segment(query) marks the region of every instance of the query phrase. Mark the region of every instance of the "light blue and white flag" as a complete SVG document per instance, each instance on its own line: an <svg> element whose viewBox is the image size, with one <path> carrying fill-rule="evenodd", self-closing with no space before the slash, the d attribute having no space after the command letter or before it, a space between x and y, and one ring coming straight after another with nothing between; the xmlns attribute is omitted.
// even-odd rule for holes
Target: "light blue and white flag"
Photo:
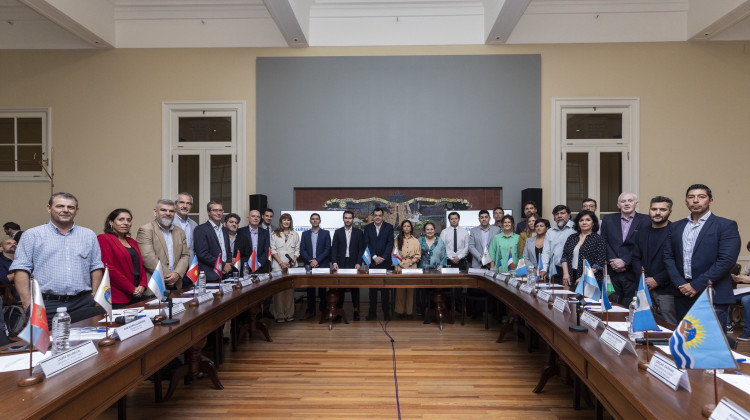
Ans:
<svg viewBox="0 0 750 420"><path fill-rule="evenodd" d="M650 295L646 285L645 276L642 272L639 282L637 293L636 292L637 304L633 315L632 326L634 331L647 331L658 328L658 327L651 310L651 304Z"/></svg>
<svg viewBox="0 0 750 420"><path fill-rule="evenodd" d="M365 264L369 266L371 264L372 260L372 256L368 246L365 250L362 256Z"/></svg>
<svg viewBox="0 0 750 420"><path fill-rule="evenodd" d="M576 288L576 293L582 295L587 298L597 301L600 299L601 292L594 274L593 270L587 260L584 260L584 267L583 274Z"/></svg>
<svg viewBox="0 0 750 420"><path fill-rule="evenodd" d="M148 283L148 288L152 291L159 301L163 300L165 293L165 288L163 271L162 266L160 261L159 261Z"/></svg>

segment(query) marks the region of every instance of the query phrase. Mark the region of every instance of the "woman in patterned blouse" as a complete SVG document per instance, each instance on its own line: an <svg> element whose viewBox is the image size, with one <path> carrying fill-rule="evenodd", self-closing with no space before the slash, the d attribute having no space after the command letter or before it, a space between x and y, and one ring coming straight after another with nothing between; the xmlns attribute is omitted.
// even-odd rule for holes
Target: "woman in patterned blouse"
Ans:
<svg viewBox="0 0 750 420"><path fill-rule="evenodd" d="M561 261L563 269L563 285L573 287L577 285L583 272L584 259L588 261L594 272L597 282L601 285L603 275L602 271L606 260L606 245L602 237L597 233L599 229L599 220L593 211L583 210L576 215L574 228L577 233L568 237L564 246ZM574 279L574 284L570 281Z"/></svg>

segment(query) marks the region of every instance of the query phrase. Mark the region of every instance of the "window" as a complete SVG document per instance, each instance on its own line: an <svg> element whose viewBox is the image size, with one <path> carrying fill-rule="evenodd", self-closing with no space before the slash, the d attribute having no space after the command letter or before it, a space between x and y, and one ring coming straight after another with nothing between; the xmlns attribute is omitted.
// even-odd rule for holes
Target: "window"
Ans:
<svg viewBox="0 0 750 420"><path fill-rule="evenodd" d="M51 172L49 130L50 108L40 108L38 109L0 109L0 180L7 181L37 181L50 179L47 171Z"/></svg>

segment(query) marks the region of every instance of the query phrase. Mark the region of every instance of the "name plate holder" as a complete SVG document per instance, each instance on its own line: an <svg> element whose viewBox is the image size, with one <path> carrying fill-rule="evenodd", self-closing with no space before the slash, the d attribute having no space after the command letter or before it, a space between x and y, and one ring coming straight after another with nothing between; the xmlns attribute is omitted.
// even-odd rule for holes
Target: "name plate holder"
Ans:
<svg viewBox="0 0 750 420"><path fill-rule="evenodd" d="M423 269L421 268L405 268L401 270L401 274L406 275L419 275L423 274Z"/></svg>
<svg viewBox="0 0 750 420"><path fill-rule="evenodd" d="M258 282L270 280L272 274L270 273L263 273L265 274L260 274L256 276Z"/></svg>
<svg viewBox="0 0 750 420"><path fill-rule="evenodd" d="M121 342L138 334L148 330L154 328L154 325L150 318L145 317L119 327L115 328L112 334L112 338L119 338ZM207 295L212 299L213 299L212 293ZM173 308L173 315L174 313L174 306Z"/></svg>
<svg viewBox="0 0 750 420"><path fill-rule="evenodd" d="M340 268L337 270L337 274L344 275L356 275L358 274L358 270L355 268Z"/></svg>
<svg viewBox="0 0 750 420"><path fill-rule="evenodd" d="M497 273L496 275L496 279L503 281L507 283L509 278L509 274L507 273Z"/></svg>
<svg viewBox="0 0 750 420"><path fill-rule="evenodd" d="M681 387L690 392L691 390L687 372L677 368L673 361L666 356L660 353L654 353L648 365L647 372L650 373L673 390L674 391Z"/></svg>
<svg viewBox="0 0 750 420"><path fill-rule="evenodd" d="M239 281L240 288L243 288L252 285L253 282L251 277L247 279L243 279Z"/></svg>
<svg viewBox="0 0 750 420"><path fill-rule="evenodd" d="M738 419L743 420L750 420L750 412L740 407L735 403L726 397L723 397L710 416L708 420L721 420L730 419L734 420Z"/></svg>
<svg viewBox="0 0 750 420"><path fill-rule="evenodd" d="M603 328L603 324L600 318L587 311L583 311L580 319L582 323L594 330L596 330L601 327Z"/></svg>
<svg viewBox="0 0 750 420"><path fill-rule="evenodd" d="M486 269L478 268L469 268L468 270L468 274L480 275L484 275L488 272L487 271ZM442 269L445 270L445 267Z"/></svg>
<svg viewBox="0 0 750 420"><path fill-rule="evenodd" d="M382 269L370 268L367 272L371 275L385 275L387 274L387 270L386 269Z"/></svg>
<svg viewBox="0 0 750 420"><path fill-rule="evenodd" d="M548 303L551 299L552 297L551 293L547 290L543 289L539 289L537 292L537 298L543 301Z"/></svg>
<svg viewBox="0 0 750 420"><path fill-rule="evenodd" d="M519 282L518 278L514 277L508 282L509 287L518 288L519 284Z"/></svg>
<svg viewBox="0 0 750 420"><path fill-rule="evenodd" d="M280 277L283 276L283 272L280 270L275 270L270 273L270 278Z"/></svg>
<svg viewBox="0 0 750 420"><path fill-rule="evenodd" d="M287 273L289 275L306 275L307 273L306 269L303 267L289 267Z"/></svg>
<svg viewBox="0 0 750 420"><path fill-rule="evenodd" d="M180 313L185 312L185 307L183 303L173 304L172 312L173 316Z"/></svg>
<svg viewBox="0 0 750 420"><path fill-rule="evenodd" d="M534 287L527 284L525 284L520 286L520 290L523 292L528 294L531 295L534 293L535 289Z"/></svg>
<svg viewBox="0 0 750 420"><path fill-rule="evenodd" d="M483 275L485 277L494 281L496 280L496 273L495 273L491 271L486 271Z"/></svg>
<svg viewBox="0 0 750 420"><path fill-rule="evenodd" d="M553 308L555 310L561 313L563 313L570 312L570 308L567 299L559 297L556 297L554 301Z"/></svg>
<svg viewBox="0 0 750 420"><path fill-rule="evenodd" d="M210 301L214 298L213 293L205 293L197 296L197 300L198 304L201 304Z"/></svg>
<svg viewBox="0 0 750 420"><path fill-rule="evenodd" d="M445 275L446 274L460 274L459 268L457 267L443 267L441 270L441 274Z"/></svg>
<svg viewBox="0 0 750 420"><path fill-rule="evenodd" d="M331 269L329 268L325 268L315 267L317 268L312 268L311 273L311 274L316 275L322 275L331 274Z"/></svg>
<svg viewBox="0 0 750 420"><path fill-rule="evenodd" d="M221 288L222 292L225 293L231 293L233 289L233 284L231 283L222 283Z"/></svg>
<svg viewBox="0 0 750 420"><path fill-rule="evenodd" d="M600 341L613 350L618 354L616 355L621 355L623 351L636 355L635 349L632 343L621 335L616 330L611 327L607 326L603 332L600 337Z"/></svg>
<svg viewBox="0 0 750 420"><path fill-rule="evenodd" d="M49 378L73 366L98 354L98 350L91 340L83 343L74 347L45 359L40 362L41 367L46 377Z"/></svg>

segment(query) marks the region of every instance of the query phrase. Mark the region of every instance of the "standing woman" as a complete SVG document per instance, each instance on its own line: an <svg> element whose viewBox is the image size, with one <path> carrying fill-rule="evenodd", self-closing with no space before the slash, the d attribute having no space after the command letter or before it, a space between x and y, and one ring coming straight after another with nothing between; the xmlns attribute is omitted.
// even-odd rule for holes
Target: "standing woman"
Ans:
<svg viewBox="0 0 750 420"><path fill-rule="evenodd" d="M584 210L578 213L574 221L574 229L577 233L568 237L565 243L561 260L563 271L563 285L568 286L572 289L577 285L583 273L584 259L588 261L594 272L600 288L603 275L602 271L606 260L606 245L602 237L597 233L599 229L599 220L593 211Z"/></svg>
<svg viewBox="0 0 750 420"><path fill-rule="evenodd" d="M300 237L293 229L293 223L292 218L287 212L280 216L278 226L271 236L270 240L273 263L273 270L280 270L285 271L290 267L295 267L300 253ZM275 318L277 323L288 322L294 321L294 289L289 289L276 294L273 298L271 310L272 314ZM292 258L291 263L286 255Z"/></svg>
<svg viewBox="0 0 750 420"><path fill-rule="evenodd" d="M502 231L494 236L490 244L489 255L494 259L490 264L491 269L497 268L498 273L508 272L508 255L512 253L513 266L517 266L519 245L519 235L514 232L515 223L514 218L510 215L504 215L501 219L501 223Z"/></svg>
<svg viewBox="0 0 750 420"><path fill-rule="evenodd" d="M538 214L533 214L526 218L526 226L524 230L519 234L519 254L523 256L525 248L526 241L530 238L536 235L535 226L536 221L539 217ZM525 260L527 266L529 266L529 261Z"/></svg>
<svg viewBox="0 0 750 420"><path fill-rule="evenodd" d="M419 242L421 250L421 259L419 263L419 268L423 268L424 270L439 269L447 265L447 257L445 244L441 238L436 235L435 225L431 222L426 222L423 227L424 231L424 235L419 238ZM430 303L431 292L436 289L419 288L415 293L417 297L418 306L418 310L427 308Z"/></svg>
<svg viewBox="0 0 750 420"><path fill-rule="evenodd" d="M394 256L397 252L403 260L397 265L397 270L407 268L416 268L421 258L421 248L419 240L412 236L413 228L412 222L408 220L404 220L401 224L401 228L394 245ZM414 288L397 288L395 296L395 314L397 319L402 319L406 313L407 319L413 319L414 295Z"/></svg>
<svg viewBox="0 0 750 420"><path fill-rule="evenodd" d="M98 241L101 251L102 262L108 267L110 279L111 295L111 300L113 308L117 309L142 300L144 291L146 290L148 281L141 254L136 241L130 237L130 231L132 224L132 214L128 209L120 208L112 211L107 217L104 227L104 233L97 236Z"/></svg>
<svg viewBox="0 0 750 420"><path fill-rule="evenodd" d="M534 222L534 228L536 235L527 239L524 245L523 255L527 266L538 268L538 262L540 259L541 254L543 250L543 246L547 231L550 227L550 223L547 219L539 218Z"/></svg>

